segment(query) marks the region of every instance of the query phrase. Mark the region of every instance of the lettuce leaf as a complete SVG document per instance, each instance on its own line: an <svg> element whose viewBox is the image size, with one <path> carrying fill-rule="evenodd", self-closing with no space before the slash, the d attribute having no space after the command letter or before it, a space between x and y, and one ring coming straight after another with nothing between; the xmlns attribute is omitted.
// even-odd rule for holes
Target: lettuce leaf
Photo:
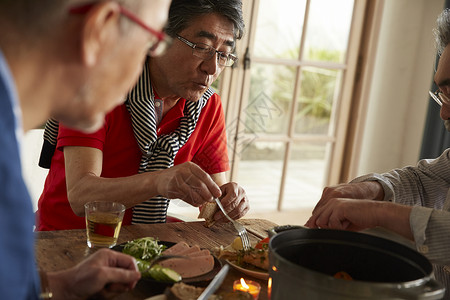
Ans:
<svg viewBox="0 0 450 300"><path fill-rule="evenodd" d="M136 258L149 261L161 255L167 246L158 244L158 240L151 237L146 237L138 239L128 242L124 247L122 252L132 256Z"/></svg>

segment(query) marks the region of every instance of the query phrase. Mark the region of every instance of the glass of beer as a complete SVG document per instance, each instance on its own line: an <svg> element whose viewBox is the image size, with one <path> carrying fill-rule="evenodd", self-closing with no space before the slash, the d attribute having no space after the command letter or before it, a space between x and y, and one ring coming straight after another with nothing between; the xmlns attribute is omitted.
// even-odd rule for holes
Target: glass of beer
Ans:
<svg viewBox="0 0 450 300"><path fill-rule="evenodd" d="M87 243L90 248L99 247L106 247L110 248L116 245L126 208L123 204L115 202L101 202L97 201L95 202L90 202L85 204L85 213L87 236Z"/></svg>

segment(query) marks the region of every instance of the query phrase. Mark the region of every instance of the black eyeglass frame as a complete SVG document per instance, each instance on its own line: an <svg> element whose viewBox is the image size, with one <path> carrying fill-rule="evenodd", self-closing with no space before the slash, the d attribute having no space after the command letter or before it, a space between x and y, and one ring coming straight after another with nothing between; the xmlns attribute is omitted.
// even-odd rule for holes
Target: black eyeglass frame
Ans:
<svg viewBox="0 0 450 300"><path fill-rule="evenodd" d="M176 34L177 39L184 43L192 49L192 54L195 56L204 60L207 60L213 57L217 52L217 61L220 66L227 67L231 67L234 63L238 61L238 57L235 54L227 52L219 51L213 47L209 45L202 43L194 43Z"/></svg>

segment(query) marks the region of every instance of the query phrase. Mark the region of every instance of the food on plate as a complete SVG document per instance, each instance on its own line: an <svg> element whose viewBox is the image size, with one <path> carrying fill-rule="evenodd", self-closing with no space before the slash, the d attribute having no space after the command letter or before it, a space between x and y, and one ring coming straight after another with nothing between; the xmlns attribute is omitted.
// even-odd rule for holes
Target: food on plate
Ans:
<svg viewBox="0 0 450 300"><path fill-rule="evenodd" d="M183 250L184 251L179 252L178 255L188 255L193 253L197 253L201 251L199 246L198 245L194 245L194 246L188 248Z"/></svg>
<svg viewBox="0 0 450 300"><path fill-rule="evenodd" d="M180 242L168 248L164 245L158 243L158 240L151 237L146 237L131 241L124 245L122 252L130 255L136 258L139 270L144 278L152 278L158 281L177 282L184 278L190 278L200 276L208 273L213 270L215 262L214 258L208 250L202 249L197 245L191 247L185 242ZM150 268L150 262L162 255L173 255L184 256L187 258L170 258L159 262Z"/></svg>
<svg viewBox="0 0 450 300"><path fill-rule="evenodd" d="M174 270L159 265L155 265L150 268L150 264L155 258L159 257L166 248L166 245L160 245L157 240L151 237L146 237L130 241L125 244L122 252L135 257L139 271L141 272L143 278L151 278L157 281L174 282L178 282L182 279L181 275Z"/></svg>
<svg viewBox="0 0 450 300"><path fill-rule="evenodd" d="M156 264L150 268L150 262L144 260L136 259L137 264L138 268L141 273L143 278L151 278L157 281L170 282L176 283L182 280L182 276L175 271L169 268L163 267Z"/></svg>
<svg viewBox="0 0 450 300"><path fill-rule="evenodd" d="M165 294L166 294L168 300L195 300L200 296L204 289L205 288L197 287L183 283L176 283L178 284L174 284L171 288L166 290ZM219 300L218 296L214 295L213 295L209 297L209 300Z"/></svg>
<svg viewBox="0 0 450 300"><path fill-rule="evenodd" d="M230 246L235 250L243 250L243 246L242 239L239 237L238 237L234 239Z"/></svg>
<svg viewBox="0 0 450 300"><path fill-rule="evenodd" d="M182 251L186 249L188 249L191 247L185 242L178 242L178 243L165 250L164 249L164 254L167 255L176 255L174 254L179 253Z"/></svg>
<svg viewBox="0 0 450 300"><path fill-rule="evenodd" d="M237 264L241 266L250 265L265 271L268 271L269 266L268 251L268 238L264 239L260 241L253 247L246 251L242 249L242 243L238 236L230 245L224 248L223 246L217 249L216 254L218 258L225 259L232 261L236 261Z"/></svg>
<svg viewBox="0 0 450 300"><path fill-rule="evenodd" d="M163 261L159 264L163 267L167 267L176 271L184 278L189 278L199 276L207 273L213 270L214 264L214 260L213 256L209 254L209 255L205 256L189 257L188 259L182 258L174 258Z"/></svg>
<svg viewBox="0 0 450 300"><path fill-rule="evenodd" d="M236 260L239 265L242 265L246 263L266 271L268 271L269 266L269 262L268 253L267 251L251 248L251 249L247 251L241 250L238 255L237 260Z"/></svg>
<svg viewBox="0 0 450 300"><path fill-rule="evenodd" d="M254 248L257 249L261 249L268 250L269 246L268 244L269 244L270 239L271 238L267 237L261 240L256 244Z"/></svg>
<svg viewBox="0 0 450 300"><path fill-rule="evenodd" d="M354 279L348 274L348 273L344 271L340 271L333 275L333 277L339 279L350 280L350 281Z"/></svg>
<svg viewBox="0 0 450 300"><path fill-rule="evenodd" d="M217 204L214 202L206 202L201 208L198 218L204 218L205 220L205 225L206 227L210 227L214 225L215 222L214 217L215 214L218 210L219 209Z"/></svg>
<svg viewBox="0 0 450 300"><path fill-rule="evenodd" d="M204 288L194 286L183 283L176 283L170 288L169 288L164 292L168 300L196 300L200 296L204 289ZM234 291L232 292L227 292L221 293L217 295L211 295L207 300L250 300L254 298L248 293L241 291Z"/></svg>
<svg viewBox="0 0 450 300"><path fill-rule="evenodd" d="M169 248L162 253L165 255L179 255L188 257L186 258L173 258L162 261L158 264L162 267L170 268L174 270L178 273L184 278L189 278L203 275L213 270L214 266L214 258L208 250L203 250L197 245L191 247L184 242L180 242Z"/></svg>
<svg viewBox="0 0 450 300"><path fill-rule="evenodd" d="M139 259L146 260L151 260L161 255L161 254L166 248L166 246L158 244L158 240L151 237L140 238L126 243L122 251L122 252L132 256Z"/></svg>

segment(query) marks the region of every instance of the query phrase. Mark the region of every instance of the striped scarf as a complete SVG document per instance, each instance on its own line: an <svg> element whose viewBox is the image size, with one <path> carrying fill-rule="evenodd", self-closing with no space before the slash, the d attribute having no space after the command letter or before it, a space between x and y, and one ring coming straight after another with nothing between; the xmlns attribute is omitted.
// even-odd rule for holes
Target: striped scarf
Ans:
<svg viewBox="0 0 450 300"><path fill-rule="evenodd" d="M156 121L153 90L151 86L148 68L144 68L143 72L137 84L128 95L126 105L131 115L132 125L135 137L140 149L143 154L140 162L139 173L148 172L165 169L172 167L174 163L174 159L179 150L187 141L194 130L198 119L202 109L215 91L209 88L197 102L186 101L184 109L184 116L181 118L179 127L171 133L157 137L156 130L157 126ZM145 201L134 207L132 223L158 223L165 222L169 199L158 196Z"/></svg>
<svg viewBox="0 0 450 300"><path fill-rule="evenodd" d="M206 104L209 98L215 93L210 87L197 102L187 101L184 108L184 116L181 118L179 127L171 133L157 137L156 129L157 128L154 103L155 99L149 76L148 64L146 64L136 86L128 94L125 104L131 116L132 126L135 138L142 153L139 169L139 173L150 172L169 168L173 166L175 157L179 150L187 141L194 130L202 109ZM133 208L133 214L132 223L164 223L166 220L166 216L169 203L169 199L161 196L158 196L147 200ZM58 122L52 119L46 122L44 133L44 144L39 164L40 166L49 168L51 159L56 145L58 130Z"/></svg>

